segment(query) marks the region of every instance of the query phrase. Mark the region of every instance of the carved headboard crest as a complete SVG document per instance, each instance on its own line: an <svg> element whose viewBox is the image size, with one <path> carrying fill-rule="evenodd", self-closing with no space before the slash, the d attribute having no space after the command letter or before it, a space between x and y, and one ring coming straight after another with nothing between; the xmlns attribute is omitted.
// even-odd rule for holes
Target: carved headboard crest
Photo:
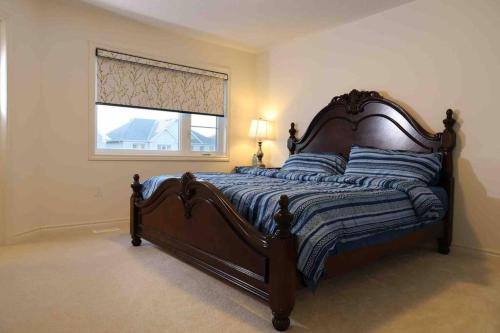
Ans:
<svg viewBox="0 0 500 333"><path fill-rule="evenodd" d="M366 101L370 99L377 98L381 98L381 96L378 92L374 91L360 91L353 89L350 93L337 96L332 99L329 105L336 104L345 106L346 112L350 114L357 114L363 111L362 105Z"/></svg>

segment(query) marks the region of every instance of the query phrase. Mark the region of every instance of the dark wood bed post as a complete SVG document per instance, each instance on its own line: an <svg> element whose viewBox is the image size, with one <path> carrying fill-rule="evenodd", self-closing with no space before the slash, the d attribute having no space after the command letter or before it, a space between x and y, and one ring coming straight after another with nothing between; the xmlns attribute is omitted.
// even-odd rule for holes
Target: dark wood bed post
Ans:
<svg viewBox="0 0 500 333"><path fill-rule="evenodd" d="M287 145L290 155L293 155L295 152L296 147L296 143L298 140L296 136L297 131L295 128L295 124L293 121L290 126L289 133L290 135L287 142Z"/></svg>
<svg viewBox="0 0 500 333"><path fill-rule="evenodd" d="M132 239L131 243L135 246L141 246L141 239L139 235L139 222L140 216L138 207L136 207L136 203L143 200L142 190L143 186L139 181L140 177L138 173L133 176L133 182L131 185L133 192L130 199L130 234Z"/></svg>
<svg viewBox="0 0 500 333"><path fill-rule="evenodd" d="M453 150L456 144L456 134L453 128L456 121L453 117L453 111L449 108L446 112L446 117L443 121L445 129L441 136L441 146L440 150L443 154L443 158L445 175L443 181L443 186L447 191L449 199L448 202L448 212L444 219L444 227L443 236L438 239L438 251L443 254L448 254L450 251L450 246L452 241L453 223L454 182L453 167Z"/></svg>
<svg viewBox="0 0 500 333"><path fill-rule="evenodd" d="M291 232L291 224L293 216L288 209L289 198L285 195L281 195L279 202L280 210L273 216L277 224L277 229L270 241L270 258L269 287L270 285L269 301L273 316L272 323L276 330L280 331L284 331L289 327L290 323L289 317L295 303L296 277L296 239Z"/></svg>

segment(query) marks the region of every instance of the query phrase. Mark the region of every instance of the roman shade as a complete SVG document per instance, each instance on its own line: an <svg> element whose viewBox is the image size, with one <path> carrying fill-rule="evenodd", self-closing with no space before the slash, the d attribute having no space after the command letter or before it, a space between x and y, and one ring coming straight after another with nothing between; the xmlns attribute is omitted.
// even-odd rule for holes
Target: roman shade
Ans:
<svg viewBox="0 0 500 333"><path fill-rule="evenodd" d="M197 68L170 63L97 48L96 50L97 64L96 93L96 104L141 108L197 114L224 116L226 105L226 90L228 74Z"/></svg>

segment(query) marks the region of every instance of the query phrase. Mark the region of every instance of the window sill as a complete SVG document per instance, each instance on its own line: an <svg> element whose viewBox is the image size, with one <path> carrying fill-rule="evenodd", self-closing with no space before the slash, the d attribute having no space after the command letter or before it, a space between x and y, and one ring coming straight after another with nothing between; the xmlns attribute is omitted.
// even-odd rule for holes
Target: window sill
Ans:
<svg viewBox="0 0 500 333"><path fill-rule="evenodd" d="M209 156L201 155L187 155L183 156L179 155L171 155L149 154L133 154L127 155L121 154L99 153L94 153L89 156L89 160L96 161L128 161L126 160L135 161L200 161L223 162L229 162L229 156L223 155L213 155Z"/></svg>

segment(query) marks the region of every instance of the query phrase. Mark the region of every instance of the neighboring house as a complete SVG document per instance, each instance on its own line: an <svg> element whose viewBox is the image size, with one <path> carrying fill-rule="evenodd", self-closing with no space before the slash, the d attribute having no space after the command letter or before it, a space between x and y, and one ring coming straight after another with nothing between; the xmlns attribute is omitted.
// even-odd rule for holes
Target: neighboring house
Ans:
<svg viewBox="0 0 500 333"><path fill-rule="evenodd" d="M134 118L127 123L107 133L104 137L102 149L129 149L152 150L179 150L179 123L178 119L162 120ZM193 151L215 151L216 142L215 137L207 137L199 133L191 131L191 145Z"/></svg>
<svg viewBox="0 0 500 333"><path fill-rule="evenodd" d="M192 151L215 151L216 149L216 140L215 136L209 137L203 135L197 132L193 131L191 131L191 143Z"/></svg>

